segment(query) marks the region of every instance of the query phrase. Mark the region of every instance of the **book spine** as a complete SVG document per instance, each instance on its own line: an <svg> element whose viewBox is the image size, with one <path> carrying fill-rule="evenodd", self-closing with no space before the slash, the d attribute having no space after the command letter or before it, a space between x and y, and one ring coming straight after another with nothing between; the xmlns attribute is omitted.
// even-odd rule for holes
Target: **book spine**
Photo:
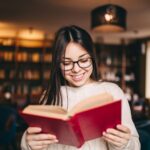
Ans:
<svg viewBox="0 0 150 150"><path fill-rule="evenodd" d="M77 116L75 116L70 119L70 124L72 129L75 134L76 138L78 142L79 143L75 145L79 148L83 145L83 144L85 141L82 134L78 120Z"/></svg>

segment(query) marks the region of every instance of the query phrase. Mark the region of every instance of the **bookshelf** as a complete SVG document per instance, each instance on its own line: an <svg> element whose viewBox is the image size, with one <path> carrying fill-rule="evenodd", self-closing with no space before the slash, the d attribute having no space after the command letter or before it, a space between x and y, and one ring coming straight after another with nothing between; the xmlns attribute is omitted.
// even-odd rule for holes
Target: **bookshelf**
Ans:
<svg viewBox="0 0 150 150"><path fill-rule="evenodd" d="M17 39L17 41L14 39L11 40L14 41L6 45L4 44L5 42L0 43L0 94L2 97L2 90L5 85L9 86L11 90L13 97L16 101L16 102L19 106L26 102L27 98L31 100L31 103L37 103L43 90L44 90L47 85L50 75L50 68L52 56L51 55L51 42L53 41L44 41L46 40L41 41L37 40L43 44L37 46L36 47L23 45L22 39Z"/></svg>
<svg viewBox="0 0 150 150"><path fill-rule="evenodd" d="M8 39L4 38L4 40L0 39L0 93L0 98L2 93L1 91L5 83L9 85L13 94L13 98L17 102L19 106L26 102L29 98L31 101L31 103L37 103L43 90L47 87L48 82L50 75L50 67L52 58L51 51L51 45L53 41L47 40L33 40L33 42L36 46L31 45L32 40L29 40L30 44L27 45L28 40L22 41L22 39L14 39L16 38ZM116 83L126 92L131 94L138 93L143 94L139 92L141 92L143 88L141 85L141 75L143 71L140 69L144 67L142 67L140 49L141 51L141 43L134 42L124 46L120 45L109 45L96 43L95 46L96 54L98 61L99 72L101 73L102 79Z"/></svg>
<svg viewBox="0 0 150 150"><path fill-rule="evenodd" d="M141 60L140 51L140 43L137 44L136 42L132 42L127 45L111 45L99 44L95 44L96 54L96 55L98 59L98 63L99 71L103 80L104 80L116 83L117 84L123 89L125 93L132 95L135 93L140 93L140 84L139 79L140 73L139 75L140 69L140 58Z"/></svg>

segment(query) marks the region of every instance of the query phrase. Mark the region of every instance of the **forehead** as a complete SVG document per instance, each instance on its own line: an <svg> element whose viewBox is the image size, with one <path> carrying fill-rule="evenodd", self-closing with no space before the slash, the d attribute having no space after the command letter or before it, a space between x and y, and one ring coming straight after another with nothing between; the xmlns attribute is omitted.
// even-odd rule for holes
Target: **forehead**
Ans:
<svg viewBox="0 0 150 150"><path fill-rule="evenodd" d="M84 54L88 53L86 49L83 48L80 44L72 42L70 42L67 46L65 52L65 57L71 58L75 58L75 59Z"/></svg>

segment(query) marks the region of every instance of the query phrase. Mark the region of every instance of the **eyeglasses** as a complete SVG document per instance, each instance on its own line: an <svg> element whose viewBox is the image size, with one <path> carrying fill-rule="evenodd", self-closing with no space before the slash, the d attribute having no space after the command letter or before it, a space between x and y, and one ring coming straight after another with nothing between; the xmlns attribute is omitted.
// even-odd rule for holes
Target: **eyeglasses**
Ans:
<svg viewBox="0 0 150 150"><path fill-rule="evenodd" d="M80 59L77 61L69 61L71 60L67 61L62 61L60 64L62 70L67 71L72 70L73 69L75 64L77 63L80 68L87 68L91 66L92 64L92 60L89 56L88 58L84 58Z"/></svg>

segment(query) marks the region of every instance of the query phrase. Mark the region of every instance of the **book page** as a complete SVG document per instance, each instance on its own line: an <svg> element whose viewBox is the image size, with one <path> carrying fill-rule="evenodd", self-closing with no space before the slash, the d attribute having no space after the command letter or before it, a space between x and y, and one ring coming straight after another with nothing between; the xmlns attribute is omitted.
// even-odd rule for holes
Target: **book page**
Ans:
<svg viewBox="0 0 150 150"><path fill-rule="evenodd" d="M76 113L77 113L94 108L99 107L99 106L107 104L113 101L113 96L107 93L100 93L102 94L95 95L83 100L76 105L67 113L67 110L59 106L49 105L30 105L26 107L23 111L23 113L39 116L43 116L47 117L56 118L64 120L66 120L68 119Z"/></svg>
<svg viewBox="0 0 150 150"><path fill-rule="evenodd" d="M111 94L107 93L100 93L102 94L95 95L83 100L72 108L68 114L69 116L73 116L76 112L77 113L87 110L101 106L112 102L113 100L113 98Z"/></svg>
<svg viewBox="0 0 150 150"><path fill-rule="evenodd" d="M26 107L23 111L23 113L35 115L48 117L55 118L63 119L67 119L67 110L66 110L59 106L47 105L30 105Z"/></svg>

